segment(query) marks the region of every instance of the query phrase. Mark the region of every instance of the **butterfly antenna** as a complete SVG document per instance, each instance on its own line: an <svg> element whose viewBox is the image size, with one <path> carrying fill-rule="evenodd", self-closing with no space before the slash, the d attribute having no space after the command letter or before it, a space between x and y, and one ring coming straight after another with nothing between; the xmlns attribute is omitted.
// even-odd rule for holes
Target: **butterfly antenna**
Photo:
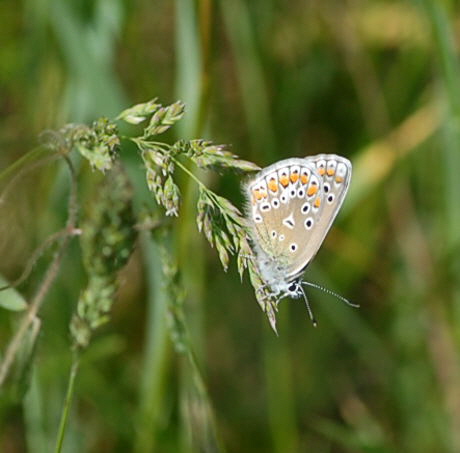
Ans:
<svg viewBox="0 0 460 453"><path fill-rule="evenodd" d="M355 308L359 308L361 306L358 304L354 304L344 297L329 289L315 283L304 281L303 280L302 284L318 289L326 293L327 294L331 295L342 301L348 305Z"/></svg>
<svg viewBox="0 0 460 453"><path fill-rule="evenodd" d="M306 295L302 287L299 284L299 289L300 289L303 295L306 305L308 313L314 327L317 327L317 322L314 316L308 300Z"/></svg>

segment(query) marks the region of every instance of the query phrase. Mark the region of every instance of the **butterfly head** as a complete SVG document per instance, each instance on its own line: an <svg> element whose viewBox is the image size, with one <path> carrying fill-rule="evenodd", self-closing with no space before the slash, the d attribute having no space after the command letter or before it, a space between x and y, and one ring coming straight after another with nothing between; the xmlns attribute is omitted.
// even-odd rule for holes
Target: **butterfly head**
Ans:
<svg viewBox="0 0 460 453"><path fill-rule="evenodd" d="M300 278L299 278L290 282L287 287L286 292L286 296L288 296L292 298L299 298L303 297L304 292L302 286L302 282Z"/></svg>

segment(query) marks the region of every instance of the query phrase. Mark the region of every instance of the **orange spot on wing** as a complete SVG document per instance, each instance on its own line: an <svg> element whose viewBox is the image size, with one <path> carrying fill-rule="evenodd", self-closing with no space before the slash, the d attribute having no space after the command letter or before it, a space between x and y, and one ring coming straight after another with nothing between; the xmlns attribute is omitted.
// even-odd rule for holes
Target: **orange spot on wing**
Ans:
<svg viewBox="0 0 460 453"><path fill-rule="evenodd" d="M309 179L307 175L303 174L302 174L300 178L302 183L303 184L307 184Z"/></svg>
<svg viewBox="0 0 460 453"><path fill-rule="evenodd" d="M321 200L319 196L318 199L317 197L314 203L314 206L317 208L319 208L321 204Z"/></svg>
<svg viewBox="0 0 460 453"><path fill-rule="evenodd" d="M260 191L262 198L267 198L268 196L267 192L265 190L261 190L261 193Z"/></svg>
<svg viewBox="0 0 460 453"><path fill-rule="evenodd" d="M273 177L268 183L268 187L271 191L276 192L277 192L278 188L278 185L275 179Z"/></svg>
<svg viewBox="0 0 460 453"><path fill-rule="evenodd" d="M282 175L279 179L279 180L283 187L286 187L289 183L289 179L286 175Z"/></svg>
<svg viewBox="0 0 460 453"><path fill-rule="evenodd" d="M307 193L308 196L311 196L317 193L318 189L318 186L316 185L311 185L308 190Z"/></svg>
<svg viewBox="0 0 460 453"><path fill-rule="evenodd" d="M292 173L290 176L290 178L292 182L292 183L296 183L298 181L299 177L298 173Z"/></svg>
<svg viewBox="0 0 460 453"><path fill-rule="evenodd" d="M331 168L327 170L327 175L329 176L333 176L335 173L335 169Z"/></svg>
<svg viewBox="0 0 460 453"><path fill-rule="evenodd" d="M323 176L324 175L326 171L325 168L321 167L317 169L319 170L318 171L319 175Z"/></svg>
<svg viewBox="0 0 460 453"><path fill-rule="evenodd" d="M262 199L263 197L262 193L257 189L253 190L253 195L255 199L256 200L258 201Z"/></svg>
<svg viewBox="0 0 460 453"><path fill-rule="evenodd" d="M336 182L339 183L343 182L343 178L339 176L338 175L335 179Z"/></svg>

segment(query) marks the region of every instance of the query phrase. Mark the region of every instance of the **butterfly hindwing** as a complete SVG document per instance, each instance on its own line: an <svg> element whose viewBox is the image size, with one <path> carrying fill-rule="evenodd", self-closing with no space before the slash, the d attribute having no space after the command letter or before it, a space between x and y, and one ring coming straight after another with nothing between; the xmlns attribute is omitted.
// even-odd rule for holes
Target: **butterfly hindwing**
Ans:
<svg viewBox="0 0 460 453"><path fill-rule="evenodd" d="M260 248L267 256L281 264L285 270L285 279L293 278L302 272L317 252L335 217L342 203L348 188L351 175L351 164L347 159L334 155L319 155L305 158L291 158L276 163L261 171L247 186L247 193L250 204L249 216L253 226L255 240Z"/></svg>

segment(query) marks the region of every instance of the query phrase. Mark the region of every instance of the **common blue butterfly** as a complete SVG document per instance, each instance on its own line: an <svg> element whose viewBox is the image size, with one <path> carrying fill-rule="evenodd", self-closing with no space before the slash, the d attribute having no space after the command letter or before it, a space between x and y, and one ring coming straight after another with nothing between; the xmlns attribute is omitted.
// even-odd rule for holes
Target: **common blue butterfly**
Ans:
<svg viewBox="0 0 460 453"><path fill-rule="evenodd" d="M247 215L252 235L256 264L269 296L275 298L277 302L285 296L296 298L304 297L310 317L316 326L316 323L302 285L314 286L334 295L351 305L356 306L337 294L318 285L301 280L303 273L316 254L331 226L344 200L350 183L352 172L351 162L343 157L331 154L322 154L303 158L291 158L277 162L261 171L247 183L245 188L249 206Z"/></svg>

